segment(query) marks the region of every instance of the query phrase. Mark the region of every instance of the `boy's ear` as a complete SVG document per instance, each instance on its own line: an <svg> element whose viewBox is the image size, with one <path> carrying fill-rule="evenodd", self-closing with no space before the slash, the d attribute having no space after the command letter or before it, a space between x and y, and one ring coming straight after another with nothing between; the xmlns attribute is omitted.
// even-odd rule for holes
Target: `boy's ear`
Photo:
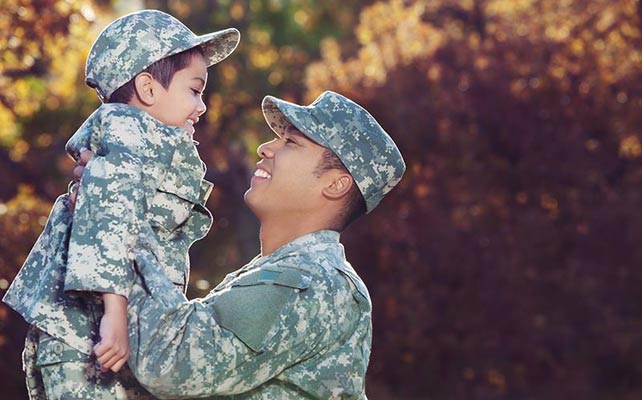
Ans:
<svg viewBox="0 0 642 400"><path fill-rule="evenodd" d="M152 75L146 72L142 72L137 75L134 79L134 83L136 95L139 101L141 101L144 105L149 106L153 105L155 101L154 79Z"/></svg>
<svg viewBox="0 0 642 400"><path fill-rule="evenodd" d="M334 200L340 199L347 194L354 183L352 176L349 173L336 169L324 172L327 174L328 182L322 189L322 194L327 198Z"/></svg>

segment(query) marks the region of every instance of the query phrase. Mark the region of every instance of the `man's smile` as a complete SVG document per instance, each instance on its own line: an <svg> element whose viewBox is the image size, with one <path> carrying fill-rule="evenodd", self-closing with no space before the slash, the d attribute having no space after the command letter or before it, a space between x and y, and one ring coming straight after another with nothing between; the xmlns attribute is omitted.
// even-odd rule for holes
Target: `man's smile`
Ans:
<svg viewBox="0 0 642 400"><path fill-rule="evenodd" d="M254 177L257 177L266 179L270 179L272 176L269 172L264 169L260 168L257 168L254 173Z"/></svg>

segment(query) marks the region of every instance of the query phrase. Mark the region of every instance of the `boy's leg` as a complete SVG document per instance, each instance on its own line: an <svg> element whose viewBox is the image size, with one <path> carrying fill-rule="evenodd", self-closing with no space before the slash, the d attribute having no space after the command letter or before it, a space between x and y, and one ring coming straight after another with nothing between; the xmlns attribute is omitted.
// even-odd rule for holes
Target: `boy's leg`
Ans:
<svg viewBox="0 0 642 400"><path fill-rule="evenodd" d="M42 376L42 380L47 399L93 399L97 400L144 399L153 399L154 397L144 390L133 377L130 371L125 368L116 374L111 372L102 373L94 358L81 353L61 341L44 333L39 341L38 358L38 367Z"/></svg>

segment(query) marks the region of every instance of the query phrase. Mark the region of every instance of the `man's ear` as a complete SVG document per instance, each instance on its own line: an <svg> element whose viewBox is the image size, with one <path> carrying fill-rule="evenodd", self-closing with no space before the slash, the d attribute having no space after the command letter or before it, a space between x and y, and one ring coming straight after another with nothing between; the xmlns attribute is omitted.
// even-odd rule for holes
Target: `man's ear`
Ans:
<svg viewBox="0 0 642 400"><path fill-rule="evenodd" d="M134 79L134 83L136 95L139 101L143 103L144 105L149 106L153 105L155 102L155 94L154 79L152 75L146 72L142 72L137 75Z"/></svg>
<svg viewBox="0 0 642 400"><path fill-rule="evenodd" d="M337 200L342 198L347 194L354 183L354 181L352 177L349 173L334 169L336 170L327 171L326 174L330 174L328 182L322 189L322 193L325 197L333 200Z"/></svg>

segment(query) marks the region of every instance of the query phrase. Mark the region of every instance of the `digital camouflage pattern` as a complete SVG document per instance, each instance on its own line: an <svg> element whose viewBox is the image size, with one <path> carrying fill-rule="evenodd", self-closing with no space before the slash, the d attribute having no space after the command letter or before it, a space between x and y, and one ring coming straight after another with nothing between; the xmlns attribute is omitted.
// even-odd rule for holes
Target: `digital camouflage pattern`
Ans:
<svg viewBox="0 0 642 400"><path fill-rule="evenodd" d="M207 66L211 66L223 60L231 54L239 44L240 34L238 30L231 28L200 36L196 35L177 19L170 15L157 10L141 10L124 16L112 22L101 32L91 48L86 63L86 81L89 86L96 89L102 101L107 101L114 91L126 83L155 62L167 57L197 46L202 46Z"/></svg>
<svg viewBox="0 0 642 400"><path fill-rule="evenodd" d="M165 275L182 292L186 288L189 267L188 250L193 242L206 235L213 219L204 206L212 185L203 179L205 171L191 136L182 128L167 126L138 108L124 104L105 104L98 108L85 122L68 142L67 151L77 160L82 149L90 149L96 153L86 167L80 186L73 225L66 194L56 200L45 227L3 300L24 317L26 321L85 355L89 355L98 340L97 333L103 309L98 291L128 296L135 279L132 266L136 247L153 243L154 262L159 263Z"/></svg>
<svg viewBox="0 0 642 400"><path fill-rule="evenodd" d="M65 291L75 290L114 293L127 297L134 279L134 272L132 268L133 251L138 241L148 241L146 237L160 239L155 254L171 281L184 288L188 278L188 247L206 234L211 223L210 214L204 208L203 194L208 195L211 184L203 181L205 169L190 135L182 128L165 125L145 112L125 104L104 105L99 109L97 118L90 118L80 131L93 132L92 138L82 133L73 137L67 147L73 149L89 145L95 155L87 166L79 187L77 206L72 227L65 281ZM192 214L194 205L202 206L194 212L201 225L188 224L186 229L180 229ZM104 133L102 137L97 137L96 131Z"/></svg>
<svg viewBox="0 0 642 400"><path fill-rule="evenodd" d="M111 372L103 372L94 360L61 341L46 334L31 325L27 338L23 354L27 375L27 385L30 400L66 400L70 399L105 400L149 400L155 398L140 385L131 372L126 366L116 374Z"/></svg>
<svg viewBox="0 0 642 400"><path fill-rule="evenodd" d="M392 139L368 111L353 101L335 92L326 91L308 106L302 106L270 96L264 98L262 104L263 114L268 124L275 133L280 136L287 126L292 125L308 137L320 145L329 148L338 156L354 179L366 203L367 212L372 211L386 194L401 180L406 167L402 155Z"/></svg>
<svg viewBox="0 0 642 400"><path fill-rule="evenodd" d="M347 261L337 231L319 231L298 238L267 256L258 257L242 268L230 274L205 298L188 301L182 292L168 283L148 249L137 248L136 264L150 292L146 292L141 284L135 285L130 297L128 314L131 355L129 365L139 381L153 394L161 398L222 397L232 399L365 399L365 375L370 353L371 333L371 303L366 287Z"/></svg>

